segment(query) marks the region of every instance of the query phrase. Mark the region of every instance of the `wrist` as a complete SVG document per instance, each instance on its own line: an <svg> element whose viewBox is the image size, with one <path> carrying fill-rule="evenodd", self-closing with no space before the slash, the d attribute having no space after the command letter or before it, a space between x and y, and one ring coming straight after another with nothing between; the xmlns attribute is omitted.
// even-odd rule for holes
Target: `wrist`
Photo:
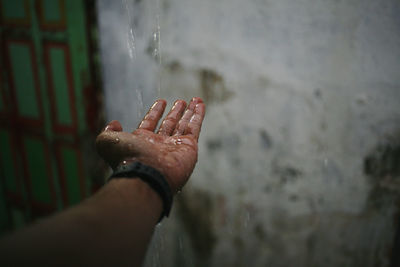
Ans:
<svg viewBox="0 0 400 267"><path fill-rule="evenodd" d="M135 161L131 162L123 161L114 171L114 173L110 176L109 180L114 179L127 178L135 180L135 179L139 179L145 183L153 190L158 194L162 201L163 205L163 211L160 217L160 222L164 216L168 217L170 212L173 200L173 194L171 190L170 186L163 175L156 169L139 161Z"/></svg>
<svg viewBox="0 0 400 267"><path fill-rule="evenodd" d="M113 179L109 181L108 186L111 187L116 194L117 195L115 199L122 201L121 205L127 205L128 209L129 209L128 213L131 214L139 209L141 209L143 213L147 213L157 221L162 213L163 209L163 202L161 198L158 193L145 182L138 178L127 177L127 178L122 177L118 179Z"/></svg>
<svg viewBox="0 0 400 267"><path fill-rule="evenodd" d="M168 184L170 188L173 195L174 195L182 188L175 185L174 180L169 174L168 168L167 167L163 167L162 164L159 164L160 160L155 160L148 157L128 157L130 158L126 158L119 163L113 170L115 171L125 165L128 165L137 162L147 165L161 173L165 180Z"/></svg>

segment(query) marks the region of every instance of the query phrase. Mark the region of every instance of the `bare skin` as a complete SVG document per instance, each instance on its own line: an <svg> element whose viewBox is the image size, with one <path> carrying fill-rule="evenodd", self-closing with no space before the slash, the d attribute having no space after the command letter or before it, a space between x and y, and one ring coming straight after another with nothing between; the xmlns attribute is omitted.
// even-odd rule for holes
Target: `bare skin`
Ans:
<svg viewBox="0 0 400 267"><path fill-rule="evenodd" d="M166 178L173 192L180 190L189 178L193 170L197 160L197 143L203 118L205 114L205 106L203 102L200 98L193 98L186 110L186 102L182 100L176 101L174 105L161 124L159 130L155 134L156 126L164 111L166 104L166 100L160 100L156 101L144 118L137 129L131 133L123 132L119 121L112 121L97 138L97 146L99 154L114 168L124 162L139 161L160 171Z"/></svg>
<svg viewBox="0 0 400 267"><path fill-rule="evenodd" d="M149 241L163 208L163 203L159 195L147 184L140 179L118 178L110 181L99 192L76 206L40 221L0 240L0 266L141 266ZM99 152L110 165L114 168L125 161L134 161L138 160L159 170L166 178L173 192L177 192L187 182L197 160L197 142L205 112L205 106L200 98L193 98L185 112L186 103L181 100L177 101L162 123L159 130L155 133L156 126L162 115L166 105L165 100L158 100L149 111L137 129L132 133L123 132L120 123L113 120L98 137L96 142Z"/></svg>

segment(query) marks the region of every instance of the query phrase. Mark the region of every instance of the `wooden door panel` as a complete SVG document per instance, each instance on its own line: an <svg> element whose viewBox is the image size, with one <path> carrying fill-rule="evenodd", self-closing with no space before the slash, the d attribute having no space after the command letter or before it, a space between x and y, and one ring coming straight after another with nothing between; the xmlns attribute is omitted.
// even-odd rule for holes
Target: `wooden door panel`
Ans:
<svg viewBox="0 0 400 267"><path fill-rule="evenodd" d="M32 42L28 40L7 40L6 43L7 59L9 74L9 82L13 104L19 122L27 127L43 127L43 113L41 103L40 90L38 81L37 68L35 67L37 64Z"/></svg>
<svg viewBox="0 0 400 267"><path fill-rule="evenodd" d="M0 123L0 199L5 198L6 213L0 208L0 229L7 221L14 226L79 202L89 194L90 182L88 175L94 180L93 172L89 172L89 164L82 159L82 148L92 134L90 124L98 119L98 108L90 105L93 95L88 95L87 88L92 88L92 77L88 41L89 34L84 0L0 0ZM91 118L85 115L86 109L90 110Z"/></svg>
<svg viewBox="0 0 400 267"><path fill-rule="evenodd" d="M29 0L0 0L0 8L2 23L9 26L29 26L31 23L31 8Z"/></svg>
<svg viewBox="0 0 400 267"><path fill-rule="evenodd" d="M16 171L17 169L15 163L15 154L16 148L15 143L10 132L5 129L0 129L0 146L1 148L0 153L0 157L1 175L3 179L4 183L4 189L7 195L8 194L21 195L20 179L17 175Z"/></svg>
<svg viewBox="0 0 400 267"><path fill-rule="evenodd" d="M65 2L64 0L38 0L38 16L41 29L46 30L61 30L65 29L66 25Z"/></svg>
<svg viewBox="0 0 400 267"><path fill-rule="evenodd" d="M4 75L4 70L2 65L3 65L1 61L0 66L0 119L6 120L5 119L7 118L7 114L9 107L10 104L8 100L7 102L7 97L5 91L5 83L3 75ZM0 45L1 47L1 42Z"/></svg>
<svg viewBox="0 0 400 267"><path fill-rule="evenodd" d="M47 81L47 86L50 98L51 111L51 115L53 124L53 129L55 133L75 133L77 129L77 119L75 103L75 95L73 85L73 79L72 75L69 50L67 45L60 43L51 43L49 42L44 44L44 53Z"/></svg>
<svg viewBox="0 0 400 267"><path fill-rule="evenodd" d="M28 188L28 193L34 213L47 213L55 210L56 206L56 198L53 181L52 172L52 165L50 159L48 146L45 140L40 137L24 135L22 142L23 146L25 177Z"/></svg>

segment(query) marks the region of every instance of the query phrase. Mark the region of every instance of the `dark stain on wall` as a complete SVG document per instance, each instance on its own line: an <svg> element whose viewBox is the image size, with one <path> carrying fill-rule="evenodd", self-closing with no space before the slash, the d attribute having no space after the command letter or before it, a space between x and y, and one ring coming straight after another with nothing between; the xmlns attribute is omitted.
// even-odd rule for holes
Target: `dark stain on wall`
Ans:
<svg viewBox="0 0 400 267"><path fill-rule="evenodd" d="M296 202L299 198L299 196L295 194L291 194L290 196L289 194L289 200L293 202Z"/></svg>
<svg viewBox="0 0 400 267"><path fill-rule="evenodd" d="M364 159L364 174L368 177L372 187L368 200L369 208L380 209L388 206L392 206L394 202L399 200L400 192L400 134L396 136L391 136L376 146ZM398 210L400 207L400 203L399 205Z"/></svg>
<svg viewBox="0 0 400 267"><path fill-rule="evenodd" d="M316 88L314 91L314 96L318 99L322 99L322 93L320 88Z"/></svg>
<svg viewBox="0 0 400 267"><path fill-rule="evenodd" d="M238 235L237 235L235 236L234 236L232 241L237 250L239 251L243 250L243 249L245 245L245 244L242 238Z"/></svg>
<svg viewBox="0 0 400 267"><path fill-rule="evenodd" d="M261 143L263 148L267 149L271 148L272 144L272 141L270 136L266 130L264 129L260 129L259 132Z"/></svg>
<svg viewBox="0 0 400 267"><path fill-rule="evenodd" d="M167 66L167 68L172 72L177 72L182 70L183 69L181 65L178 61L174 61L170 62Z"/></svg>
<svg viewBox="0 0 400 267"><path fill-rule="evenodd" d="M240 149L240 145L242 141L239 135L235 133L231 134L226 134L223 138L217 137L207 139L206 144L207 149L211 155L220 155L217 153L223 153L224 155L229 161L233 168L240 168L242 161L239 156L238 149Z"/></svg>
<svg viewBox="0 0 400 267"><path fill-rule="evenodd" d="M213 204L214 202L210 193L204 191L192 189L177 196L176 204L179 218L181 221L190 238L193 249L197 256L196 259L202 262L198 262L197 266L206 266L211 257L212 253L217 241L217 238L213 228L213 223L212 221L214 208Z"/></svg>
<svg viewBox="0 0 400 267"><path fill-rule="evenodd" d="M223 147L222 140L218 138L216 139L211 139L207 140L206 145L208 150L213 151L219 150Z"/></svg>
<svg viewBox="0 0 400 267"><path fill-rule="evenodd" d="M391 204L395 200L392 198L398 198L400 195L400 134L393 136L386 139L375 147L364 159L364 174L368 177L372 187L368 200L368 204L370 208L379 209Z"/></svg>
<svg viewBox="0 0 400 267"><path fill-rule="evenodd" d="M264 242L267 238L267 235L264 229L262 224L261 223L257 223L254 227L254 231L253 229L254 235L255 235L258 240L259 238L259 240Z"/></svg>
<svg viewBox="0 0 400 267"><path fill-rule="evenodd" d="M364 173L368 176L374 179L380 179L384 177L399 178L400 176L400 135L398 139L392 138L379 145L365 158L364 163Z"/></svg>
<svg viewBox="0 0 400 267"><path fill-rule="evenodd" d="M199 72L200 85L202 93L204 100L208 103L218 103L223 102L229 99L233 96L233 92L227 90L223 77L219 74L212 70L206 69L200 69Z"/></svg>
<svg viewBox="0 0 400 267"><path fill-rule="evenodd" d="M232 151L230 150L235 150L239 147L241 143L241 139L239 135L235 133L231 134L229 134L225 135L222 139L221 137L209 138L206 142L207 149L212 152L219 150L227 150Z"/></svg>
<svg viewBox="0 0 400 267"><path fill-rule="evenodd" d="M290 166L283 166L277 167L279 166L274 166L273 168L273 172L278 176L280 180L280 184L285 184L289 182L292 182L299 178L299 177L303 175L302 171L294 167Z"/></svg>
<svg viewBox="0 0 400 267"><path fill-rule="evenodd" d="M375 212L383 215L384 217L389 211L392 215L393 226L398 229L393 229L396 233L393 244L387 246L387 256L392 259L390 266L400 266L400 258L397 253L400 249L400 166L400 130L397 134L389 136L375 147L364 159L364 174L367 176L372 187L367 200L366 212Z"/></svg>

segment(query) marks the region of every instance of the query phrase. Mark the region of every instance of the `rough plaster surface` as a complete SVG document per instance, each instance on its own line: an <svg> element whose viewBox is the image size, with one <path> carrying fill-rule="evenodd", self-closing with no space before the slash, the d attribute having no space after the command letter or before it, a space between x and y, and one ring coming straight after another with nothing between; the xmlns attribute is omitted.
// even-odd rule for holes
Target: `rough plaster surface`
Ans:
<svg viewBox="0 0 400 267"><path fill-rule="evenodd" d="M309 0L290 1L254 0L159 0L115 1L98 0L98 9L107 115L109 119L119 119L127 129L133 129L156 96L170 100L203 96L208 106L200 142L199 161L190 181L176 200L172 216L157 228L146 261L146 266L388 266L398 220L400 181L400 2L393 0L382 1L364 0L339 1ZM161 35L154 39L159 23ZM154 53L159 45L161 54Z"/></svg>

